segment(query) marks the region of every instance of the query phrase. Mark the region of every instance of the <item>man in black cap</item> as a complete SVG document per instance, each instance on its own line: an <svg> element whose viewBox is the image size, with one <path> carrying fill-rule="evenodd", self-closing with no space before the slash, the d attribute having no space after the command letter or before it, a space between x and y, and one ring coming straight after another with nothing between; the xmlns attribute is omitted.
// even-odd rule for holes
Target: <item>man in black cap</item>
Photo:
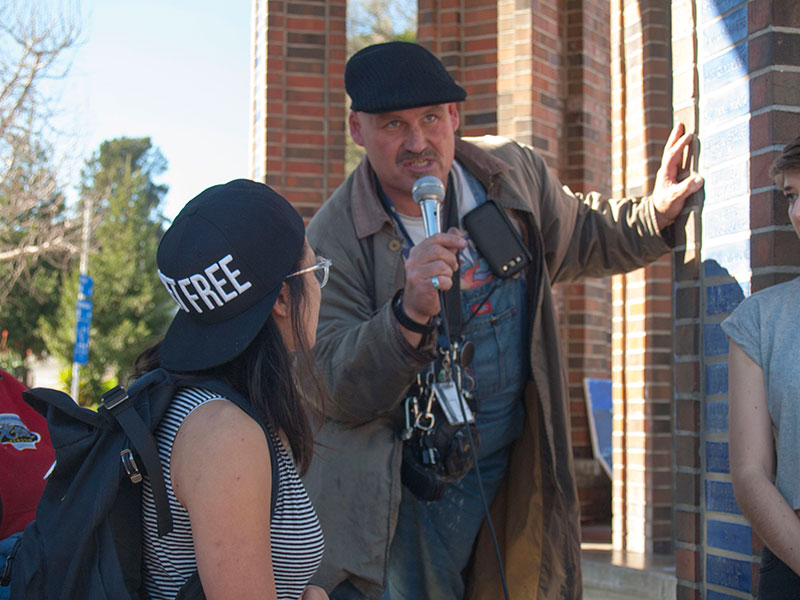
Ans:
<svg viewBox="0 0 800 600"><path fill-rule="evenodd" d="M579 515L570 444L566 375L559 344L552 284L584 275L602 276L640 268L670 249L669 228L688 197L703 185L698 174L677 181L682 153L692 138L678 125L667 143L653 196L609 202L594 194L582 198L563 188L534 149L500 137L458 138L458 105L466 96L435 56L417 44L392 42L364 48L348 61L344 81L352 102L349 124L352 139L366 148L366 157L315 216L308 229L310 244L336 264L336 277L323 293L316 349L333 400L318 438L320 459L315 461L306 480L329 544L316 580L336 599L367 598L401 600L504 597L501 578L481 500L481 486L489 503L511 598L581 598ZM427 502L407 473L425 471L409 457L409 447L425 437L405 420L405 401L419 374L435 360L442 339L436 318L440 311L439 289L447 296L448 316L456 315L461 342L471 341L476 352L464 376L477 417L479 481L475 468L445 485L442 499ZM411 189L420 177L435 175L446 186L444 231L428 237ZM530 264L512 277L504 277L487 258L507 240L518 237L531 254ZM473 235L465 233L462 216L493 201L509 219L504 231L481 216Z"/></svg>

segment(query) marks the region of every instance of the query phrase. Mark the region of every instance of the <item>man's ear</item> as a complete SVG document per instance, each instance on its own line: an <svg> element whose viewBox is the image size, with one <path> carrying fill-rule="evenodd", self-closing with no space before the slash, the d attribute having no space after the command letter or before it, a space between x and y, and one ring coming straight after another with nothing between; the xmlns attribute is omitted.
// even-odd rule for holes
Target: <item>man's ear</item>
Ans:
<svg viewBox="0 0 800 600"><path fill-rule="evenodd" d="M291 314L291 298L288 284L284 281L281 286L281 289L272 309L272 313L273 317L276 321L285 320L289 318Z"/></svg>
<svg viewBox="0 0 800 600"><path fill-rule="evenodd" d="M363 138L361 132L359 117L354 110L349 112L348 121L351 138L352 138L354 142L360 146L364 146Z"/></svg>

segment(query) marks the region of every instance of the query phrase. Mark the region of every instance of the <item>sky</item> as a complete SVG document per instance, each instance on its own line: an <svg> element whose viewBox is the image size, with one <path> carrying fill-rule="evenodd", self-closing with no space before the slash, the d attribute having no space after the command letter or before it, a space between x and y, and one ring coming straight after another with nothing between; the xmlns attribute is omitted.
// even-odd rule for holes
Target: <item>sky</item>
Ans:
<svg viewBox="0 0 800 600"><path fill-rule="evenodd" d="M168 161L167 171L155 181L170 186L161 210L171 220L185 203L208 186L249 175L248 154L250 83L250 0L81 0L81 44L71 53L71 65L67 78L56 83L57 126L64 134L73 165L68 160L66 178L76 186L82 162L98 149L103 140L122 136L149 137Z"/></svg>

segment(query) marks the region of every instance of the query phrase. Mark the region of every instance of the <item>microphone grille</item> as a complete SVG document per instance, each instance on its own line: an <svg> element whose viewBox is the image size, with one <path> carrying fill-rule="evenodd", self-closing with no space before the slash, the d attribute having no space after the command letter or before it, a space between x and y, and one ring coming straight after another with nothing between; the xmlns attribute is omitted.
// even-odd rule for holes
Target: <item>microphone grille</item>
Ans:
<svg viewBox="0 0 800 600"><path fill-rule="evenodd" d="M412 187L412 195L415 202L418 203L425 199L434 198L441 202L444 200L445 192L444 186L441 180L434 176L425 176L418 179Z"/></svg>

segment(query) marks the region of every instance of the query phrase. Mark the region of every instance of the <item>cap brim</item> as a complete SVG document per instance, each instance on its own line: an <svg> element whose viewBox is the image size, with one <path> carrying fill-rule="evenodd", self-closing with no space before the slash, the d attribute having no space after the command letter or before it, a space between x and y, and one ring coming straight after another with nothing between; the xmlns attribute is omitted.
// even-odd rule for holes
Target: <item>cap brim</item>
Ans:
<svg viewBox="0 0 800 600"><path fill-rule="evenodd" d="M173 371L194 371L211 368L228 362L243 352L258 334L270 316L270 314L282 286L278 285L275 289L243 313L233 318L212 324L199 324L189 313L179 310L168 329L160 348L160 363L163 368Z"/></svg>

